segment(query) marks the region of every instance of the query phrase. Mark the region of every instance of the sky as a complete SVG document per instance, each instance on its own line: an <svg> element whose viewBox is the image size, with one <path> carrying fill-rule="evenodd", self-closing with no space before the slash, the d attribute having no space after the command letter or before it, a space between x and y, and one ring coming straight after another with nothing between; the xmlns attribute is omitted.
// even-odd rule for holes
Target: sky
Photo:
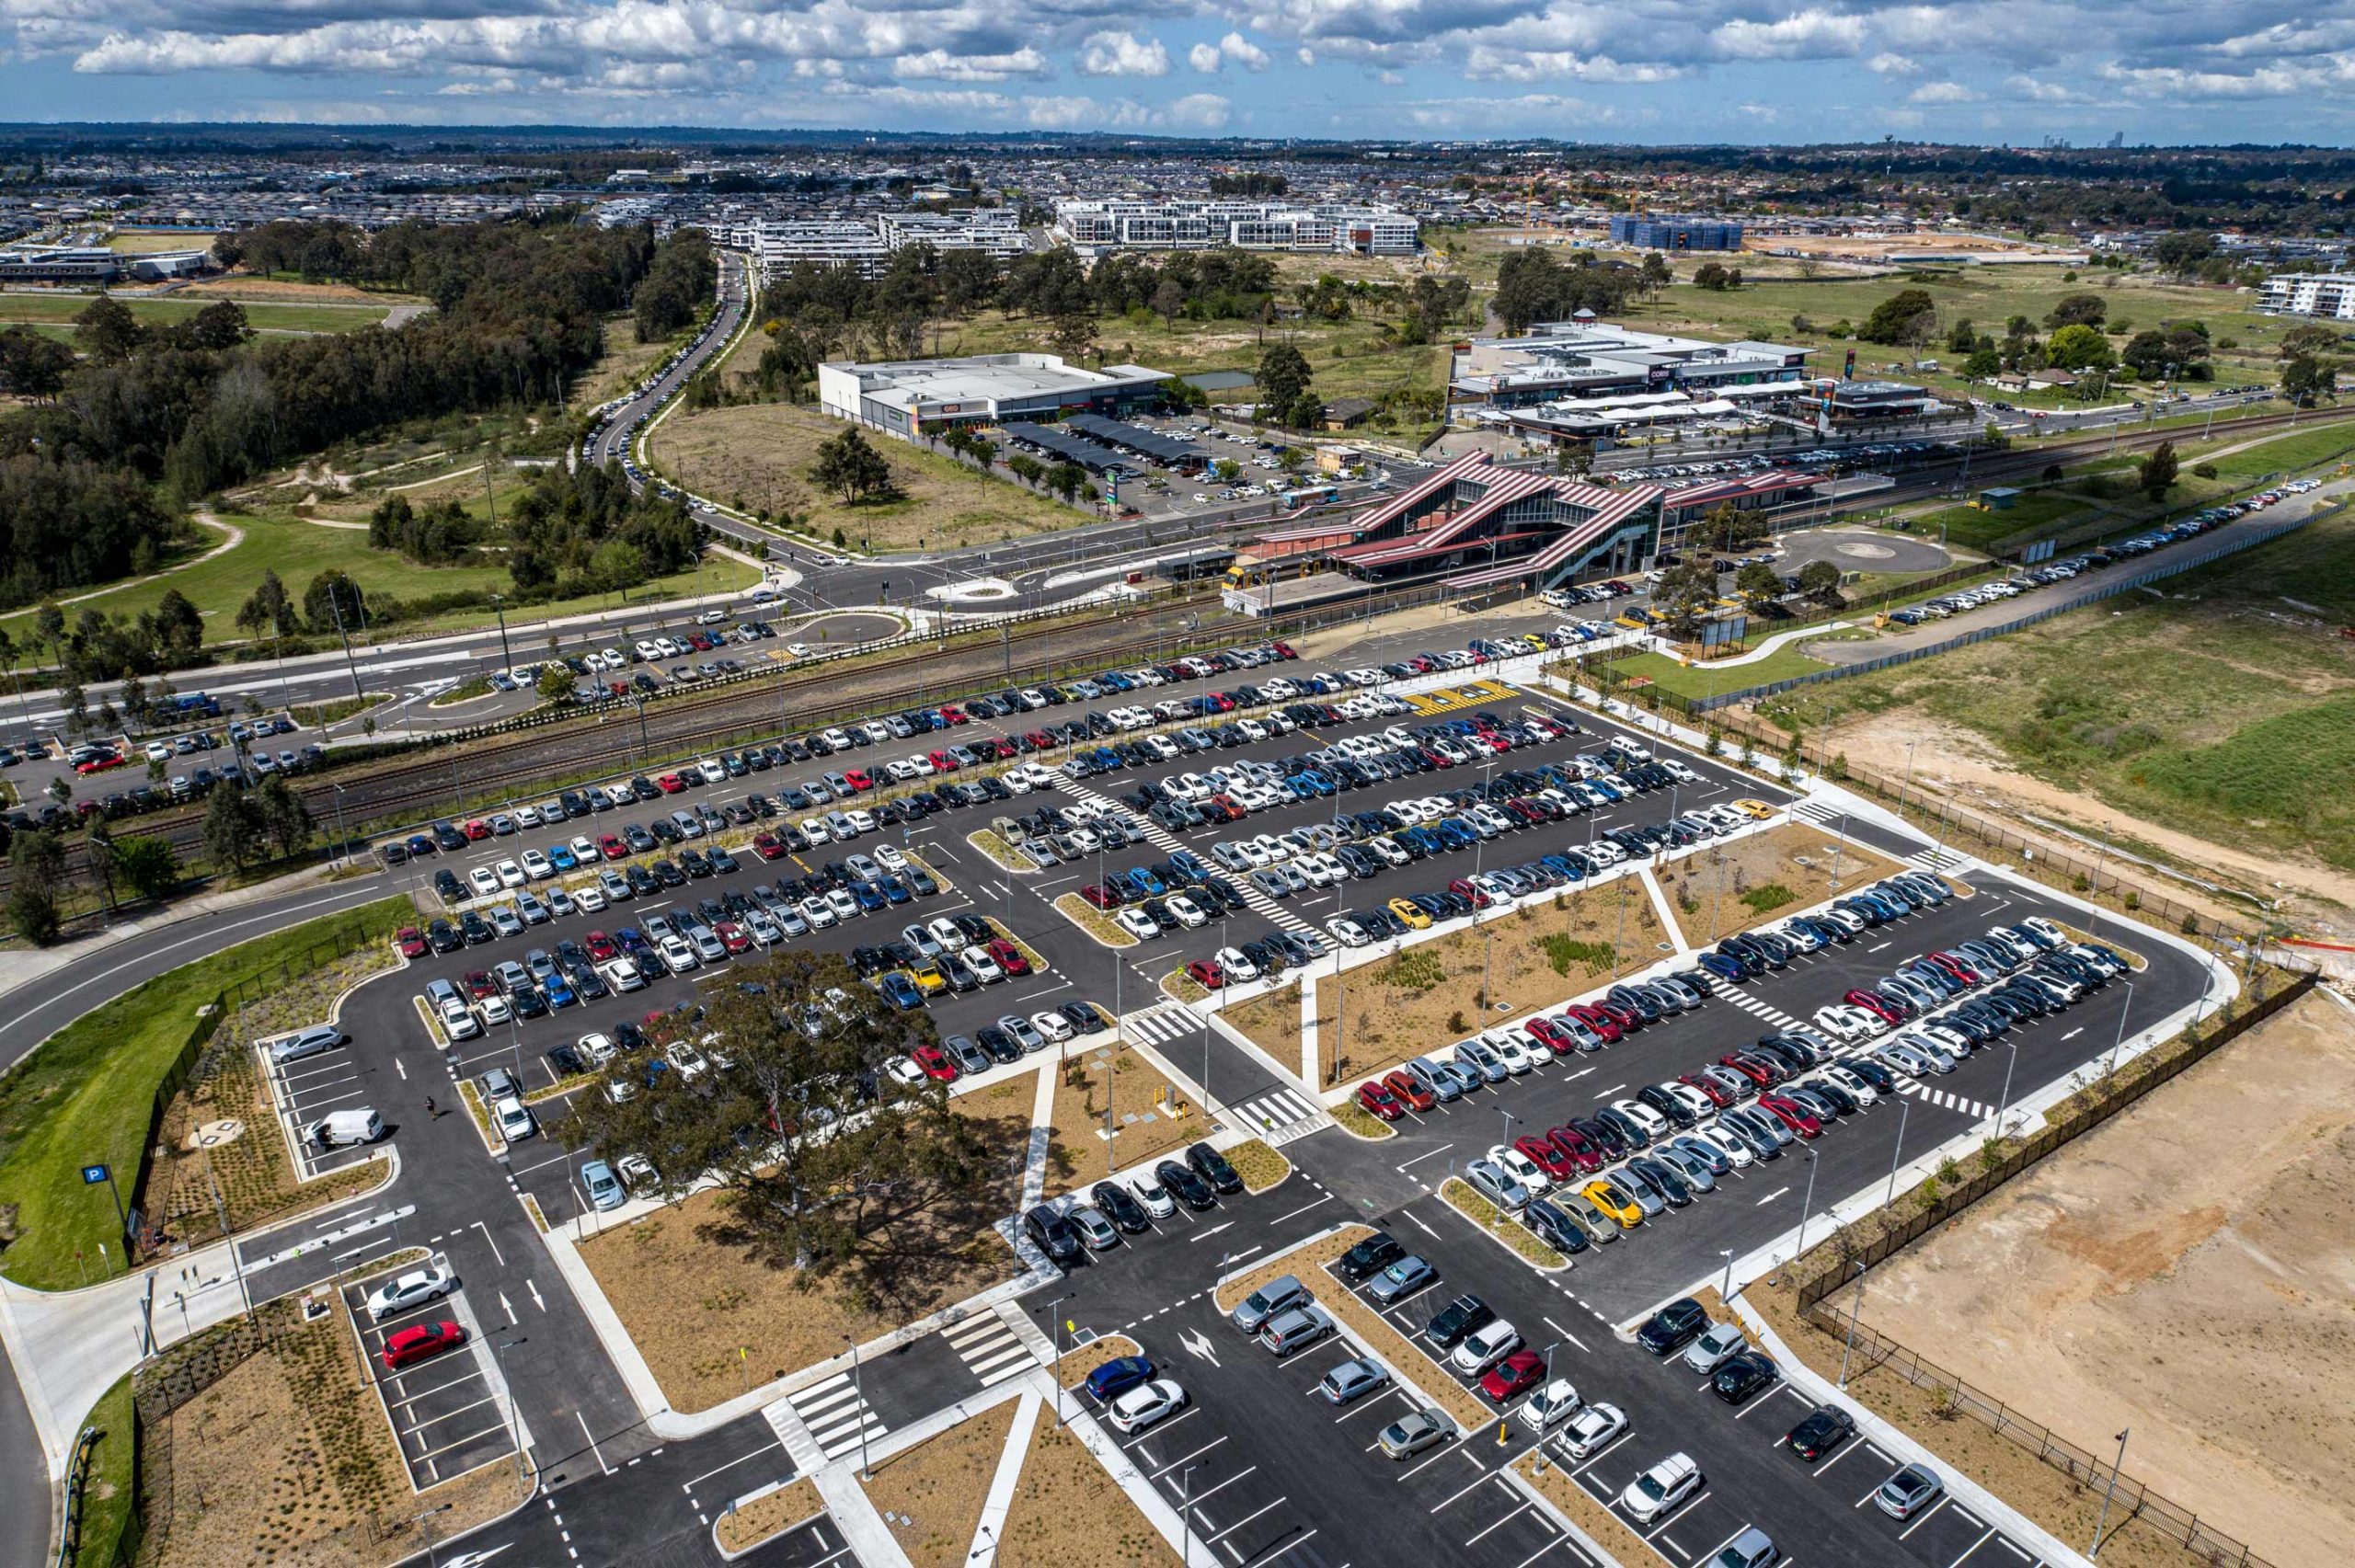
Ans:
<svg viewBox="0 0 2355 1568"><path fill-rule="evenodd" d="M2355 113L2355 8L2275 0L1967 0L1947 4L1780 4L1750 0L0 0L0 119L842 128L886 131L1130 131L1152 134L1448 139L1538 135L1605 143L1811 143L1898 138L2026 144L2053 135L2089 144L2121 132L2129 143L2345 143Z"/></svg>

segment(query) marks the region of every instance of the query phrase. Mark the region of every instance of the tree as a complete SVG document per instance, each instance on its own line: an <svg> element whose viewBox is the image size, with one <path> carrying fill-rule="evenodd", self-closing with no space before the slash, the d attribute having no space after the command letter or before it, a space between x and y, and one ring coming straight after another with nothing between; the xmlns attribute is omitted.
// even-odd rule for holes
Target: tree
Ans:
<svg viewBox="0 0 2355 1568"><path fill-rule="evenodd" d="M309 808L281 774L273 773L263 780L254 797L263 830L278 842L281 855L291 857L309 844L316 828Z"/></svg>
<svg viewBox="0 0 2355 1568"><path fill-rule="evenodd" d="M273 569L266 567L257 586L238 610L234 621L240 629L255 636L273 635L282 636L297 631L298 624L294 608L281 580Z"/></svg>
<svg viewBox="0 0 2355 1568"><path fill-rule="evenodd" d="M38 944L54 940L62 923L57 894L63 885L67 852L58 834L45 830L19 834L11 844L11 885L8 906L10 921L19 937Z"/></svg>
<svg viewBox="0 0 2355 1568"><path fill-rule="evenodd" d="M1654 300L1673 280L1672 270L1661 252L1652 251L1646 254L1640 267L1640 277L1645 292Z"/></svg>
<svg viewBox="0 0 2355 1568"><path fill-rule="evenodd" d="M1826 605L1835 605L1842 601L1839 568L1830 561L1817 560L1808 563L1798 573L1800 590Z"/></svg>
<svg viewBox="0 0 2355 1568"><path fill-rule="evenodd" d="M1274 418L1292 407L1310 387L1314 375L1304 355L1291 344L1280 344L1263 353L1256 374L1262 409Z"/></svg>
<svg viewBox="0 0 2355 1568"><path fill-rule="evenodd" d="M1894 346L1923 341L1936 313L1936 302L1926 291L1908 288L1878 303L1857 334L1863 340Z"/></svg>
<svg viewBox="0 0 2355 1568"><path fill-rule="evenodd" d="M1694 272L1693 282L1695 287L1711 292L1723 292L1739 280L1737 274L1717 261L1703 262Z"/></svg>
<svg viewBox="0 0 2355 1568"><path fill-rule="evenodd" d="M2114 353L2108 341L2097 327L2083 323L2062 326L2052 333L2045 346L2048 362L2075 372L2101 371L2110 369L2115 363Z"/></svg>
<svg viewBox="0 0 2355 1568"><path fill-rule="evenodd" d="M32 399L48 399L61 390L76 362L73 347L20 325L0 330L0 392Z"/></svg>
<svg viewBox="0 0 2355 1568"><path fill-rule="evenodd" d="M2100 294L2093 292L2075 292L2063 297L2045 317L2045 326L2055 330L2074 325L2099 326L2107 315L2107 303Z"/></svg>
<svg viewBox="0 0 2355 1568"><path fill-rule="evenodd" d="M2287 361L2282 368L2280 384L2283 397L2303 406L2335 393L2336 361L2302 354Z"/></svg>
<svg viewBox="0 0 2355 1568"><path fill-rule="evenodd" d="M537 694L543 702L553 704L569 704L571 699L574 679L570 668L552 658L542 665L535 685Z"/></svg>
<svg viewBox="0 0 2355 1568"><path fill-rule="evenodd" d="M2002 367L2001 357L1997 350L1990 348L1973 350L1964 361L1961 373L1972 380L1987 379L2000 373Z"/></svg>
<svg viewBox="0 0 2355 1568"><path fill-rule="evenodd" d="M1974 350L1977 345L1977 336L1971 320L1966 317L1956 320L1949 328L1946 339L1946 348L1948 352L1959 356L1967 356Z"/></svg>
<svg viewBox="0 0 2355 1568"><path fill-rule="evenodd" d="M2138 485L2152 500L2159 500L2177 481L2178 475L2178 461L2173 442L2165 440L2138 464Z"/></svg>
<svg viewBox="0 0 2355 1568"><path fill-rule="evenodd" d="M1775 601L1786 591L1780 578L1770 566L1761 563L1753 563L1740 568L1735 579L1736 589L1752 607L1762 609Z"/></svg>
<svg viewBox="0 0 2355 1568"><path fill-rule="evenodd" d="M813 483L840 493L847 505L890 498L899 493L889 463L854 426L819 445L809 476Z"/></svg>
<svg viewBox="0 0 2355 1568"><path fill-rule="evenodd" d="M1086 471L1075 463L1065 461L1053 464L1045 476L1046 486L1070 503L1086 482Z"/></svg>
<svg viewBox="0 0 2355 1568"><path fill-rule="evenodd" d="M240 872L258 858L264 850L267 828L258 806L245 790L234 784L224 784L213 791L201 832L208 854L215 864Z"/></svg>
<svg viewBox="0 0 2355 1568"><path fill-rule="evenodd" d="M1653 606L1665 616L1670 635L1687 642L1698 635L1701 621L1714 604L1717 595L1715 570L1705 558L1689 558L1665 571L1653 592Z"/></svg>
<svg viewBox="0 0 2355 1568"><path fill-rule="evenodd" d="M1093 314L1083 310L1064 313L1052 317L1050 341L1054 352L1067 361L1076 363L1096 350L1097 332L1097 320Z"/></svg>
<svg viewBox="0 0 2355 1568"><path fill-rule="evenodd" d="M1166 326L1173 328L1176 316L1184 310L1186 302L1185 289L1174 279L1166 277L1156 285L1152 297L1152 309L1164 318Z"/></svg>
<svg viewBox="0 0 2355 1568"><path fill-rule="evenodd" d="M114 841L114 865L132 892L150 900L161 900L178 887L182 876L182 869L176 849L168 841L154 836L131 836Z"/></svg>
<svg viewBox="0 0 2355 1568"><path fill-rule="evenodd" d="M1221 484L1232 484L1241 476L1241 465L1238 460L1229 458L1219 458L1211 464L1212 475Z"/></svg>
<svg viewBox="0 0 2355 1568"><path fill-rule="evenodd" d="M2310 322L2294 326L2285 332L2278 349L2279 357L2285 360L2303 355L2314 356L2338 353L2347 345L2338 330Z"/></svg>
<svg viewBox="0 0 2355 1568"><path fill-rule="evenodd" d="M869 1308L896 1307L919 1299L961 1264L973 1234L988 1227L993 1157L977 1120L951 1111L945 1084L906 1083L881 1069L885 1061L937 1037L926 1013L896 1013L836 955L791 948L734 969L731 985L712 990L694 1031L718 1035L733 1066L691 1082L675 1072L645 1079L642 1058L620 1056L603 1070L609 1083L630 1085L626 1099L601 1093L580 1095L579 1123L588 1143L608 1161L637 1152L650 1161L664 1196L677 1198L700 1183L712 1183L721 1212L705 1235L791 1277L796 1288L834 1287Z"/></svg>
<svg viewBox="0 0 2355 1568"><path fill-rule="evenodd" d="M2178 275L2196 273L2200 264L2215 255L2215 243L2211 235L2177 233L2164 235L2154 245L2153 257L2162 268Z"/></svg>
<svg viewBox="0 0 2355 1568"><path fill-rule="evenodd" d="M1284 414L1283 422L1296 429L1313 429L1322 425L1325 416L1325 404L1313 391L1304 390L1291 404Z"/></svg>
<svg viewBox="0 0 2355 1568"><path fill-rule="evenodd" d="M144 332L127 304L109 294L102 294L75 317L75 346L92 360L103 364L120 363L130 360L140 348Z"/></svg>
<svg viewBox="0 0 2355 1568"><path fill-rule="evenodd" d="M314 634L325 635L341 631L346 635L362 633L365 624L365 601L359 584L347 573L336 568L316 573L305 588L303 602L304 620Z"/></svg>

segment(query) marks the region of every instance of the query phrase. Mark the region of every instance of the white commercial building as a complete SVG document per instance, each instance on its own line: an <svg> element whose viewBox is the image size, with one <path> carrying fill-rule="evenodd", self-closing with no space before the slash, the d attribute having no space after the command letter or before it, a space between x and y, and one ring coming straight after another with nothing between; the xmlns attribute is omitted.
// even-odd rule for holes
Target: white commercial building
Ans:
<svg viewBox="0 0 2355 1568"><path fill-rule="evenodd" d="M1168 200L1067 200L1056 203L1056 228L1079 250L1093 252L1124 249L1208 248L1221 246L1269 250L1336 251L1372 255L1412 255L1418 250L1419 227L1415 217L1386 206L1172 199Z"/></svg>
<svg viewBox="0 0 2355 1568"><path fill-rule="evenodd" d="M706 223L716 243L753 255L764 277L773 277L806 261L827 267L852 267L869 278L881 274L897 249L925 243L937 250L979 249L1005 260L1021 253L1027 243L1013 209L978 209L952 213L908 212L865 218L777 220L744 219Z"/></svg>
<svg viewBox="0 0 2355 1568"><path fill-rule="evenodd" d="M1114 418L1157 403L1169 372L1120 363L1091 371L1050 354L1014 352L946 359L877 362L827 362L818 368L819 400L825 413L903 437L938 435L953 428L1054 419L1074 413L1094 413Z"/></svg>
<svg viewBox="0 0 2355 1568"><path fill-rule="evenodd" d="M2269 278L2263 283L2257 308L2268 313L2355 321L2355 273L2280 275Z"/></svg>

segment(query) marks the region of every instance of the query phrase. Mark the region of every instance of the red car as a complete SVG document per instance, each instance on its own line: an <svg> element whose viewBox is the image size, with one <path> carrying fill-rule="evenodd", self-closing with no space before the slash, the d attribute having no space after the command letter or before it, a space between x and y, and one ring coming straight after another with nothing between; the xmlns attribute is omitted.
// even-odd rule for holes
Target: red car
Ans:
<svg viewBox="0 0 2355 1568"><path fill-rule="evenodd" d="M1568 1055L1576 1050L1576 1039L1553 1020L1542 1017L1531 1017L1524 1025L1528 1033L1546 1046L1549 1050L1558 1057Z"/></svg>
<svg viewBox="0 0 2355 1568"><path fill-rule="evenodd" d="M1688 1073L1679 1077L1677 1082L1694 1089L1706 1096L1714 1105L1722 1108L1734 1104L1734 1098L1721 1084L1703 1074Z"/></svg>
<svg viewBox="0 0 2355 1568"><path fill-rule="evenodd" d="M942 719L951 725L962 725L970 722L970 716L958 704L946 704L938 711Z"/></svg>
<svg viewBox="0 0 2355 1568"><path fill-rule="evenodd" d="M854 791L862 792L872 790L875 786L871 774L863 770L852 769L845 772L844 778Z"/></svg>
<svg viewBox="0 0 2355 1568"><path fill-rule="evenodd" d="M730 956L740 956L752 948L753 944L751 935L734 921L720 921L713 927L715 933Z"/></svg>
<svg viewBox="0 0 2355 1568"><path fill-rule="evenodd" d="M1361 1107L1385 1122L1394 1122L1403 1117L1404 1110L1396 1099L1381 1082L1368 1081L1359 1086L1356 1097Z"/></svg>
<svg viewBox="0 0 2355 1568"><path fill-rule="evenodd" d="M1976 968L1951 954L1941 950L1927 954L1927 960L1966 985L1976 985L1981 979Z"/></svg>
<svg viewBox="0 0 2355 1568"><path fill-rule="evenodd" d="M1031 973L1031 964L1010 940L1001 937L993 939L985 944L985 949L990 956L1008 978L1019 978Z"/></svg>
<svg viewBox="0 0 2355 1568"><path fill-rule="evenodd" d="M491 830L485 819L469 819L464 826L465 836L470 841L478 841L491 837Z"/></svg>
<svg viewBox="0 0 2355 1568"><path fill-rule="evenodd" d="M592 960L600 962L608 961L618 956L619 947L609 934L601 930L592 930L585 933L584 944Z"/></svg>
<svg viewBox="0 0 2355 1568"><path fill-rule="evenodd" d="M1843 1001L1864 1009L1890 1024L1901 1023L1911 1015L1911 1010L1876 991L1863 989L1854 989L1844 994Z"/></svg>
<svg viewBox="0 0 2355 1568"><path fill-rule="evenodd" d="M1493 901L1490 896L1465 878L1452 879L1447 885L1446 891L1467 898L1472 901L1476 909L1485 909L1489 907Z"/></svg>
<svg viewBox="0 0 2355 1568"><path fill-rule="evenodd" d="M1418 1112L1430 1112L1437 1104L1437 1096L1403 1070L1393 1070L1385 1075L1382 1082L1394 1096L1407 1106Z"/></svg>
<svg viewBox="0 0 2355 1568"><path fill-rule="evenodd" d="M1034 730L1024 734L1023 738L1033 750L1046 750L1053 749L1056 742L1042 730Z"/></svg>
<svg viewBox="0 0 2355 1568"><path fill-rule="evenodd" d="M942 1082L953 1082L959 1076L959 1070L939 1046L930 1043L916 1045L911 1052L911 1058L928 1077Z"/></svg>
<svg viewBox="0 0 2355 1568"><path fill-rule="evenodd" d="M1565 1009L1568 1015L1576 1018L1607 1044L1615 1043L1621 1038L1624 1031L1616 1020L1591 1004L1574 1004Z"/></svg>
<svg viewBox="0 0 2355 1568"><path fill-rule="evenodd" d="M425 956L429 951L428 944L419 927L402 927L396 932L394 941L397 951L406 958L414 959Z"/></svg>
<svg viewBox="0 0 2355 1568"><path fill-rule="evenodd" d="M461 983L469 997L475 1000L480 1000L493 995L498 988L488 971L478 970L465 973Z"/></svg>
<svg viewBox="0 0 2355 1568"><path fill-rule="evenodd" d="M680 775L675 773L666 773L657 776L654 782L659 789L665 794L676 794L684 792L686 786Z"/></svg>
<svg viewBox="0 0 2355 1568"><path fill-rule="evenodd" d="M1537 1385L1545 1376L1545 1361L1537 1352L1523 1349L1512 1353L1486 1374L1482 1380L1482 1391L1493 1402L1500 1404Z"/></svg>
<svg viewBox="0 0 2355 1568"><path fill-rule="evenodd" d="M1803 1139L1811 1139L1819 1136L1822 1130L1820 1119L1797 1102L1777 1094L1760 1094L1756 1104L1776 1116Z"/></svg>
<svg viewBox="0 0 2355 1568"><path fill-rule="evenodd" d="M1551 1179L1557 1182L1566 1180L1577 1172L1576 1162L1547 1140L1534 1136L1523 1136L1514 1141L1514 1149L1534 1162Z"/></svg>
<svg viewBox="0 0 2355 1568"><path fill-rule="evenodd" d="M1567 1127L1557 1127L1549 1130L1547 1139L1554 1148L1574 1163L1581 1173L1591 1173L1601 1169L1605 1162L1603 1151L1582 1135Z"/></svg>
<svg viewBox="0 0 2355 1568"><path fill-rule="evenodd" d="M1187 964L1185 971L1186 975L1206 990L1218 990L1225 984L1223 967L1212 959L1199 959Z"/></svg>
<svg viewBox="0 0 2355 1568"><path fill-rule="evenodd" d="M1269 644L1270 649L1278 658L1288 661L1295 659L1299 657L1295 650L1286 642L1279 640Z"/></svg>
<svg viewBox="0 0 2355 1568"><path fill-rule="evenodd" d="M625 841L615 834L606 833L599 835L598 845L600 853L605 860L612 861L626 858L629 852Z"/></svg>
<svg viewBox="0 0 2355 1568"><path fill-rule="evenodd" d="M419 1361L430 1358L464 1343L466 1338L466 1330L454 1321L416 1324L401 1329L387 1336L380 1358L388 1371L396 1371Z"/></svg>
<svg viewBox="0 0 2355 1568"><path fill-rule="evenodd" d="M765 862L772 862L783 857L787 852L773 833L764 831L755 835L752 847L758 857Z"/></svg>
<svg viewBox="0 0 2355 1568"><path fill-rule="evenodd" d="M1119 907L1124 901L1118 891L1105 885L1091 884L1081 889L1080 895L1086 903L1099 910L1109 910Z"/></svg>
<svg viewBox="0 0 2355 1568"><path fill-rule="evenodd" d="M1632 1009L1608 1001L1591 1004L1594 1010L1619 1025L1623 1034L1639 1026L1642 1021L1641 1015Z"/></svg>
<svg viewBox="0 0 2355 1568"><path fill-rule="evenodd" d="M1779 1080L1775 1070L1763 1062L1739 1052L1728 1052L1720 1059L1720 1064L1741 1074L1762 1089L1771 1086Z"/></svg>

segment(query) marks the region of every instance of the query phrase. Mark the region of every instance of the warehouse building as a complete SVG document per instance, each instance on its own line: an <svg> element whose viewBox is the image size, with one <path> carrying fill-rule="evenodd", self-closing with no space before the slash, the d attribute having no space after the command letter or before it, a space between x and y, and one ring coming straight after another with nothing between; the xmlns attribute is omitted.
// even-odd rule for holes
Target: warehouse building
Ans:
<svg viewBox="0 0 2355 1568"><path fill-rule="evenodd" d="M1177 249L1228 246L1258 250L1332 251L1371 255L1414 255L1419 245L1419 221L1407 213L1384 206L1197 200L1068 200L1056 202L1054 229L1077 249L1089 255L1121 249Z"/></svg>
<svg viewBox="0 0 2355 1568"><path fill-rule="evenodd" d="M903 437L936 437L951 429L1048 421L1079 412L1113 418L1158 406L1169 372L1118 363L1092 371L1043 353L1011 352L934 360L873 362L835 361L820 365L818 379L820 406L830 415Z"/></svg>
<svg viewBox="0 0 2355 1568"><path fill-rule="evenodd" d="M1451 405L1503 408L1681 393L1694 396L1724 395L1729 389L1798 382L1806 377L1809 349L1751 339L1721 343L1611 326L1583 312L1570 321L1535 324L1522 338L1476 339L1455 352L1449 389Z"/></svg>

